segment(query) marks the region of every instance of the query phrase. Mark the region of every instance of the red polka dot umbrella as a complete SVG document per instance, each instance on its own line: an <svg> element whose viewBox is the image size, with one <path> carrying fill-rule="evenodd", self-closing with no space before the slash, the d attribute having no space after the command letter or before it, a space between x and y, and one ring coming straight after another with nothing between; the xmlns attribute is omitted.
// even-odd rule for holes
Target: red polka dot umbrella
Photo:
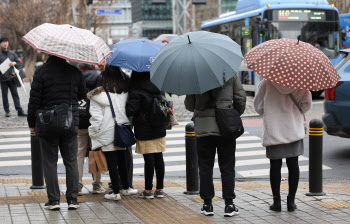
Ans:
<svg viewBox="0 0 350 224"><path fill-rule="evenodd" d="M244 57L248 68L256 72L264 78L283 86L293 89L306 89L316 91L328 88L334 87L340 78L339 75L328 58L323 52L309 44L298 40L284 38L282 39L277 39L264 42L250 50Z"/></svg>

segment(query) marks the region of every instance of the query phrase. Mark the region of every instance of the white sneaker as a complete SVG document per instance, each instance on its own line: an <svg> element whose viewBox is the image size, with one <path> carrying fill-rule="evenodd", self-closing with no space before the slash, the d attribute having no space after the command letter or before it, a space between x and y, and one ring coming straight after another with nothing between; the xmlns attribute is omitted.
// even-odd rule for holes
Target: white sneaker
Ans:
<svg viewBox="0 0 350 224"><path fill-rule="evenodd" d="M138 190L136 189L130 188L126 190L123 190L123 195L127 196L130 195L134 195L138 193Z"/></svg>
<svg viewBox="0 0 350 224"><path fill-rule="evenodd" d="M121 200L121 198L120 194L114 194L113 192L109 194L105 194L105 199L112 200L117 200L115 201L120 200Z"/></svg>

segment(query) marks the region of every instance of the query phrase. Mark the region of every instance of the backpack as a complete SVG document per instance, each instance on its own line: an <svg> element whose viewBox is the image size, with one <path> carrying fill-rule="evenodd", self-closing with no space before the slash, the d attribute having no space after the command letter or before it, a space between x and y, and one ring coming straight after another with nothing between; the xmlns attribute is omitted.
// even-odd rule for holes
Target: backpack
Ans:
<svg viewBox="0 0 350 224"><path fill-rule="evenodd" d="M79 105L78 106L79 117L81 118L84 117L90 117L89 111L90 103L90 99L89 101L86 97L85 99L83 99L79 101L78 102Z"/></svg>
<svg viewBox="0 0 350 224"><path fill-rule="evenodd" d="M162 126L166 127L170 121L170 114L168 114L169 104L169 103L164 95L160 94L161 95L156 95L154 96L152 104L150 113L149 114L149 119L151 123L151 126L155 127L159 127Z"/></svg>

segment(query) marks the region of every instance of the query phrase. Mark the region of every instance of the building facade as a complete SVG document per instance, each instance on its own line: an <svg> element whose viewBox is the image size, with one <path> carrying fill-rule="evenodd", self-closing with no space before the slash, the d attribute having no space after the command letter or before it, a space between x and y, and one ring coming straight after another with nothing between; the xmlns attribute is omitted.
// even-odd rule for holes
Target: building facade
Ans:
<svg viewBox="0 0 350 224"><path fill-rule="evenodd" d="M172 18L172 0L166 0L166 4L152 4L152 0L131 0L132 12L132 23L133 21L132 30L132 36L135 38L139 38L143 37L147 38L152 39L162 34L173 33Z"/></svg>

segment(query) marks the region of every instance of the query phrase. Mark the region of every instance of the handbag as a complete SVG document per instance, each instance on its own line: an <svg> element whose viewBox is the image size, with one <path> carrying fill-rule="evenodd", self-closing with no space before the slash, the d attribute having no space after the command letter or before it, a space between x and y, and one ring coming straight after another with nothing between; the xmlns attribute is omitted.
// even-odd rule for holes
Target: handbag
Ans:
<svg viewBox="0 0 350 224"><path fill-rule="evenodd" d="M176 117L173 105L173 100L171 96L166 91L165 93L165 97L169 104L169 108L171 111L171 113L169 113L170 117L170 121L169 121L167 126L166 128L167 130L171 130L173 126L178 125L179 125L177 120Z"/></svg>
<svg viewBox="0 0 350 224"><path fill-rule="evenodd" d="M304 122L303 121L304 127L305 137L307 134L308 127L305 115L305 113L303 113L299 105L298 104L297 100L295 98L292 93L289 93L288 95L299 110L303 116Z"/></svg>
<svg viewBox="0 0 350 224"><path fill-rule="evenodd" d="M216 104L216 99L212 96L212 92L210 90L209 94L214 101L215 107L215 114L216 122L218 126L220 133L223 137L233 138L237 139L239 137L244 133L244 129L242 120L239 112L234 108L233 104L227 105L226 108L218 108Z"/></svg>
<svg viewBox="0 0 350 224"><path fill-rule="evenodd" d="M72 107L72 79L71 81L70 104L64 103L59 105L55 105L41 109L36 110L36 132L38 136L46 136L59 135L68 131L73 131L74 127Z"/></svg>
<svg viewBox="0 0 350 224"><path fill-rule="evenodd" d="M108 171L108 166L107 161L105 155L101 149L93 151L89 151L89 173L95 173L99 172L100 173L104 173Z"/></svg>
<svg viewBox="0 0 350 224"><path fill-rule="evenodd" d="M114 141L114 145L119 147L124 148L134 145L136 142L136 140L134 134L131 129L131 123L128 123L120 125L117 122L116 117L115 119L115 114L112 102L109 94L107 90L105 88L105 91L107 95L109 101L112 114L115 124Z"/></svg>

